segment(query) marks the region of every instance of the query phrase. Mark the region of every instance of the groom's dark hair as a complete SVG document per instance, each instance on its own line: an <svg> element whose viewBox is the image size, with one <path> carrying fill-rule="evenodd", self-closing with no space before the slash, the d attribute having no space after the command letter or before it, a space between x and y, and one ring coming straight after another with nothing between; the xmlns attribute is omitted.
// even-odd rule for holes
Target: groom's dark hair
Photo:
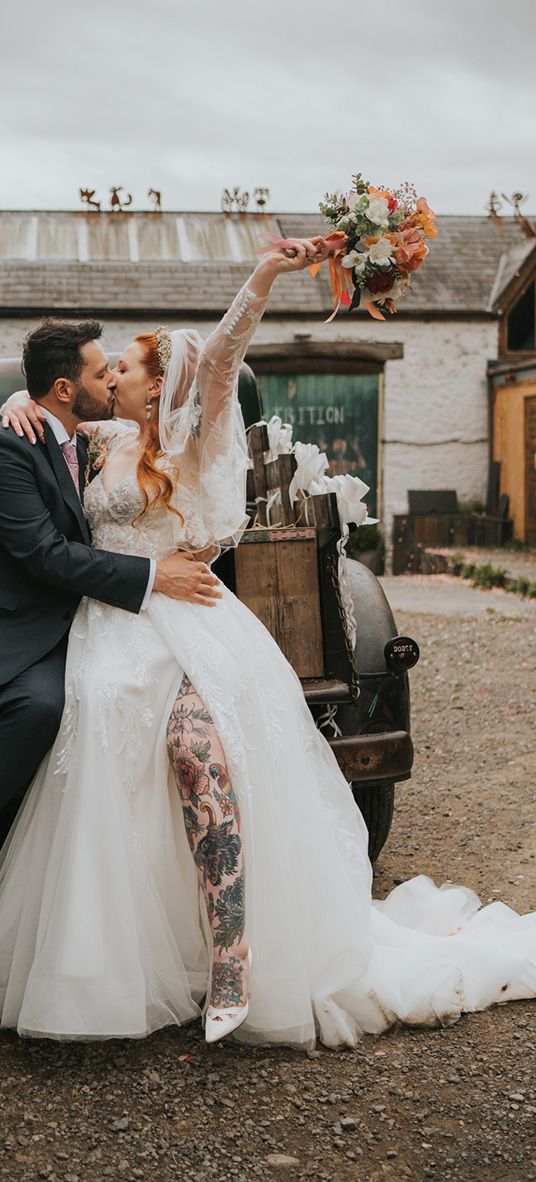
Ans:
<svg viewBox="0 0 536 1182"><path fill-rule="evenodd" d="M84 362L80 351L82 346L101 337L103 329L102 324L95 320L72 322L47 317L37 329L28 334L23 344L22 372L26 379L28 393L34 398L42 398L47 394L56 380L61 377L76 383L80 377Z"/></svg>

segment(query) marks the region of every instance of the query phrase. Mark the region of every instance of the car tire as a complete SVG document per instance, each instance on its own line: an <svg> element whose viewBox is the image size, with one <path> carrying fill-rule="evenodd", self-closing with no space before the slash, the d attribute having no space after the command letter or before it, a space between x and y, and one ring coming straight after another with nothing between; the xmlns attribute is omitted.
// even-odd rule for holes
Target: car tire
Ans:
<svg viewBox="0 0 536 1182"><path fill-rule="evenodd" d="M387 839L392 822L394 806L395 786L394 782L372 782L370 783L352 783L351 787L354 799L359 807L367 826L369 837L368 853L371 863L377 859Z"/></svg>

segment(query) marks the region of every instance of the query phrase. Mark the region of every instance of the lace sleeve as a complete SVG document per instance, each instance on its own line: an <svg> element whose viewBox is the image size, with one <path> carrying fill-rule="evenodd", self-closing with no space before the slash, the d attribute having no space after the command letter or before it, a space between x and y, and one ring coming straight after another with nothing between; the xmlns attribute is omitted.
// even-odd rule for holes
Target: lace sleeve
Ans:
<svg viewBox="0 0 536 1182"><path fill-rule="evenodd" d="M199 548L212 544L236 545L248 523L246 511L246 478L248 459L246 434L238 397L238 373L249 343L265 309L267 299L256 296L246 283L216 328L205 341L199 343L197 362L186 400L172 414L173 447L169 448L177 462L177 505L189 525L196 524L190 540Z"/></svg>
<svg viewBox="0 0 536 1182"><path fill-rule="evenodd" d="M196 376L201 415L213 421L220 412L225 401L235 392L240 366L244 358L250 341L263 315L267 300L256 295L246 282L215 330L210 335L201 349Z"/></svg>

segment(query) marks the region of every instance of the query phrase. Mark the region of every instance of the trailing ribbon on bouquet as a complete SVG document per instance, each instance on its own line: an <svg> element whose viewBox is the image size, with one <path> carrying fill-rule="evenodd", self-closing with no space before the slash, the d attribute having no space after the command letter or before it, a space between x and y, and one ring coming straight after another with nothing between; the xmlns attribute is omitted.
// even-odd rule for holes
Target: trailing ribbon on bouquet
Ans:
<svg viewBox="0 0 536 1182"><path fill-rule="evenodd" d="M328 260L334 309L331 315L327 318L326 324L333 320L341 305L350 307L354 288L350 274L342 265L342 259L346 252L348 244L347 235L341 231L335 231L325 236L324 241L330 245L330 254ZM267 239L267 245L258 249L257 253L267 253L273 250L282 249L292 249L294 244L292 240L268 234L263 236ZM313 277L317 276L322 263L312 263L309 269Z"/></svg>
<svg viewBox="0 0 536 1182"><path fill-rule="evenodd" d="M332 322L341 306L351 308L354 286L351 274L343 265L343 258L346 254L348 243L347 235L341 231L334 231L326 236L325 241L332 245L332 251L329 256L328 261L333 304L332 313L324 323ZM311 273L315 278L323 263L314 263L310 268Z"/></svg>
<svg viewBox="0 0 536 1182"><path fill-rule="evenodd" d="M429 250L425 240L437 236L435 216L424 197L418 197L415 188L406 182L396 189L376 188L357 173L352 178L352 189L348 192L326 194L319 206L321 214L331 223L333 230L323 238L330 248L328 259L333 303L333 312L326 322L331 321L342 306L355 311L361 304L374 319L383 320L397 311L397 303L408 287L411 274L421 266ZM257 252L262 253L277 249L293 249L293 240L267 235L268 243ZM318 273L321 263L313 263L310 268L313 275Z"/></svg>

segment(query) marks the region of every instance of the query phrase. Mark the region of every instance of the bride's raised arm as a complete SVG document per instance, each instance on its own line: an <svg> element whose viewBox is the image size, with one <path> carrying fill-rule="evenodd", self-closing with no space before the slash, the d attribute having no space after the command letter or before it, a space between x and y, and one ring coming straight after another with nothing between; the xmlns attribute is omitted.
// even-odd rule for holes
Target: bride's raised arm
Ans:
<svg viewBox="0 0 536 1182"><path fill-rule="evenodd" d="M249 343L264 312L274 280L279 274L300 271L315 262L322 261L329 253L322 238L289 240L285 248L271 251L263 257L246 283L241 289L218 325L202 346L197 369L197 385L203 414L212 422L219 414L225 401L234 391L241 364L245 356Z"/></svg>
<svg viewBox="0 0 536 1182"><path fill-rule="evenodd" d="M290 258L283 249L270 251L259 263L216 328L204 342L193 341L193 351L198 350L194 368L190 375L187 360L177 388L173 364L164 381L163 402L161 398L160 438L163 449L176 457L178 478L176 489L178 504L188 528L195 532L197 545L236 544L249 520L246 514L246 475L248 464L247 441L237 391L239 370L249 343L266 307L272 284L279 274L302 270L313 262L322 260L328 254L323 239L311 240L293 240L285 245L292 253ZM166 392L166 379L169 387L169 401Z"/></svg>

